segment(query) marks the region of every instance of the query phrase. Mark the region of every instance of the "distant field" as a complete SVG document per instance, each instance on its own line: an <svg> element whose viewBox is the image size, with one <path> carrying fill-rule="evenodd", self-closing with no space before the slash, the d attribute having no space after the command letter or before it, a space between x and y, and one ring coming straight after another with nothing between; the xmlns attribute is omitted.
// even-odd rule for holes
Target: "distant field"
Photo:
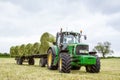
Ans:
<svg viewBox="0 0 120 80"><path fill-rule="evenodd" d="M101 62L101 72L99 73L87 73L86 74L85 69L83 66L80 71L72 70L70 74L59 73L58 70L48 70L47 68L43 68L39 67L38 63L39 61L39 59L36 59L36 64L32 66L30 66L27 64L26 63L22 65L17 65L14 59L15 58L0 58L0 80L120 80L120 59L102 59Z"/></svg>

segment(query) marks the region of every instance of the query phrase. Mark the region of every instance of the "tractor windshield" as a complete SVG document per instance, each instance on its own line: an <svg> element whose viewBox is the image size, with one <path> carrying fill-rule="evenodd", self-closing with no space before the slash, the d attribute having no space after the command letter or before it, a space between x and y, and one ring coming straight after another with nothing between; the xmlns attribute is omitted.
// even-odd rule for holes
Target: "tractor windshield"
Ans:
<svg viewBox="0 0 120 80"><path fill-rule="evenodd" d="M64 43L68 43L66 44L73 43L79 43L79 36L78 35L66 34L68 35L64 35L63 42Z"/></svg>

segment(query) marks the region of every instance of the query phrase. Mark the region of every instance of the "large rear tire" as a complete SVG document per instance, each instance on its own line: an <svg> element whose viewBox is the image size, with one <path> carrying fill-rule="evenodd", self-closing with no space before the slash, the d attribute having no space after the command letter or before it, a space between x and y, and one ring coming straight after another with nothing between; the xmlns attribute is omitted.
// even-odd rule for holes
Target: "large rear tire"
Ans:
<svg viewBox="0 0 120 80"><path fill-rule="evenodd" d="M86 67L86 72L95 73L101 72L100 71L100 58L96 56L96 64L95 65L87 66Z"/></svg>
<svg viewBox="0 0 120 80"><path fill-rule="evenodd" d="M50 49L48 50L47 61L47 65L48 69L52 70L56 70L57 68L58 67L53 65L53 63L55 58L55 54L54 56L52 49Z"/></svg>
<svg viewBox="0 0 120 80"><path fill-rule="evenodd" d="M59 67L59 72L64 73L70 73L71 69L71 59L69 54L65 53L61 53L59 57L59 65L58 63Z"/></svg>

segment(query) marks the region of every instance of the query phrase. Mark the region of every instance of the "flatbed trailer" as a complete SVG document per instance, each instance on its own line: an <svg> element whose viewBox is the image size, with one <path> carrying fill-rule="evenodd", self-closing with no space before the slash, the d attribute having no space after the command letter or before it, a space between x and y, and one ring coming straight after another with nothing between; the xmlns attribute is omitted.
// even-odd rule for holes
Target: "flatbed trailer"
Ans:
<svg viewBox="0 0 120 80"><path fill-rule="evenodd" d="M16 62L18 65L22 65L24 61L25 62L28 62L29 65L34 65L35 63L34 57L35 58L39 58L40 59L39 64L42 68L43 67L47 64L47 54L32 54L34 55L22 56L16 56L15 58Z"/></svg>

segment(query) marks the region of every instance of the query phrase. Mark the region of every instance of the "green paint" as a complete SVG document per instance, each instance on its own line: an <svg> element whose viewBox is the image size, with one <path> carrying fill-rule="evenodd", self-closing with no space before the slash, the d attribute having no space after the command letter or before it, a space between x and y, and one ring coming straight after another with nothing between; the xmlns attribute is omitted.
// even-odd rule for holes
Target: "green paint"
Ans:
<svg viewBox="0 0 120 80"><path fill-rule="evenodd" d="M80 65L81 66L92 65L96 64L96 57L89 55L83 55L81 56L74 56L74 58L72 60L71 64L72 66L76 66Z"/></svg>
<svg viewBox="0 0 120 80"><path fill-rule="evenodd" d="M58 63L59 55L59 50L58 46L53 45L55 46L52 47L56 50L55 51L56 56L53 64L56 65Z"/></svg>

